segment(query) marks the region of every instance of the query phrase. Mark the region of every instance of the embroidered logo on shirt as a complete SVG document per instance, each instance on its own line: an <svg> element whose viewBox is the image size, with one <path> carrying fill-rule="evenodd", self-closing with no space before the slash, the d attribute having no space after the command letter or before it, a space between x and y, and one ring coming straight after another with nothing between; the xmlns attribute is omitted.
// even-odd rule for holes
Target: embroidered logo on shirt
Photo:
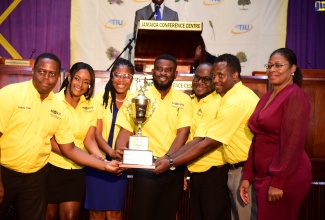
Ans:
<svg viewBox="0 0 325 220"><path fill-rule="evenodd" d="M172 106L175 108L179 108L183 109L184 107L184 103L174 102L172 102Z"/></svg>
<svg viewBox="0 0 325 220"><path fill-rule="evenodd" d="M29 109L30 111L31 107L27 106L18 106L18 109Z"/></svg>
<svg viewBox="0 0 325 220"><path fill-rule="evenodd" d="M94 111L94 107L92 106L83 106L82 108L84 112L93 112Z"/></svg>
<svg viewBox="0 0 325 220"><path fill-rule="evenodd" d="M61 113L56 110L51 109L50 111L50 115L55 118L57 119L61 119Z"/></svg>

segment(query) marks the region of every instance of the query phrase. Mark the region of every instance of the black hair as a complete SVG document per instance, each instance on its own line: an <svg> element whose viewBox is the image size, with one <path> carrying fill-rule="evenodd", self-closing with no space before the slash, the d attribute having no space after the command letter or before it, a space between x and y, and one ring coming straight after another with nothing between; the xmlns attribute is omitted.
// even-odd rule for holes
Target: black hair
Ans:
<svg viewBox="0 0 325 220"><path fill-rule="evenodd" d="M123 58L120 58L116 60L111 70L110 75L109 81L107 83L105 87L105 91L103 97L103 105L105 106L105 110L107 108L108 104L109 94L111 95L112 99L111 103L110 104L110 109L112 113L112 108L113 104L116 104L116 91L113 85L113 72L120 66L125 66L129 67L129 69L132 75L135 73L134 66L130 61Z"/></svg>
<svg viewBox="0 0 325 220"><path fill-rule="evenodd" d="M206 46L203 38L200 34L200 36L197 43L197 47L200 46L201 46L201 57L200 55L199 63L201 63L205 62L207 58L207 55Z"/></svg>
<svg viewBox="0 0 325 220"><path fill-rule="evenodd" d="M215 63L223 62L227 62L227 66L231 73L232 74L236 72L238 72L238 78L241 79L241 74L240 76L241 71L241 67L239 59L235 56L231 54L222 54L216 58Z"/></svg>
<svg viewBox="0 0 325 220"><path fill-rule="evenodd" d="M61 71L61 62L59 58L55 55L51 53L43 53L39 55L36 59L34 65L34 69L35 69L39 61L39 60L47 58L51 59L55 61L59 64L59 71Z"/></svg>
<svg viewBox="0 0 325 220"><path fill-rule="evenodd" d="M74 76L79 70L84 69L88 70L89 74L90 72L91 78L90 87L84 95L87 101L88 100L92 97L92 96L94 92L95 82L95 73L93 69L89 64L81 62L76 62L78 63L73 64L69 72L69 74L64 80L61 85L60 90L65 89L65 93L71 85L71 81L73 80ZM70 84L69 82L68 78L70 75Z"/></svg>
<svg viewBox="0 0 325 220"><path fill-rule="evenodd" d="M293 82L297 84L300 88L302 83L303 77L302 72L300 68L298 68L297 63L297 59L296 55L291 49L287 48L280 48L271 53L269 60L275 54L280 54L289 62L290 66L295 65L297 66L296 70L293 75Z"/></svg>
<svg viewBox="0 0 325 220"><path fill-rule="evenodd" d="M168 54L163 54L159 56L155 59L154 64L155 65L157 64L155 63L159 60L168 60L172 61L175 65L175 71L177 68L177 62L176 58Z"/></svg>

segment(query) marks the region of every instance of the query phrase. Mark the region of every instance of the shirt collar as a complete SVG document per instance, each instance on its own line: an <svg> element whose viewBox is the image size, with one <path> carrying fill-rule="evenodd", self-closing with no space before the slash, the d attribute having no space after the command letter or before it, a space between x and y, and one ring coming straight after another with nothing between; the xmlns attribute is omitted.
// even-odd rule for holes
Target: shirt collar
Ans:
<svg viewBox="0 0 325 220"><path fill-rule="evenodd" d="M241 87L242 86L242 82L240 81L238 82L221 98L225 99L223 98L228 98L230 96L234 93L236 92L237 88Z"/></svg>
<svg viewBox="0 0 325 220"><path fill-rule="evenodd" d="M218 95L215 91L211 93L198 101L198 100L195 94L191 95L197 104L198 103L206 103L215 98L218 96L219 96L219 93Z"/></svg>
<svg viewBox="0 0 325 220"><path fill-rule="evenodd" d="M40 99L40 95L38 91L36 89L33 83L33 80L30 80L29 83L29 87L31 90L34 96ZM51 91L48 96L43 100L45 100L49 99L50 100L52 99L54 94L53 91Z"/></svg>
<svg viewBox="0 0 325 220"><path fill-rule="evenodd" d="M154 12L155 10L155 4L152 2L150 3L152 11ZM164 8L164 4L163 2L160 6L160 11L162 12Z"/></svg>
<svg viewBox="0 0 325 220"><path fill-rule="evenodd" d="M59 100L65 103L70 104L66 101L65 96L65 91L67 90L63 89L58 93L57 92L57 96ZM78 105L82 103L87 101L84 95L83 94L80 98Z"/></svg>
<svg viewBox="0 0 325 220"><path fill-rule="evenodd" d="M157 97L159 97L159 99L161 99L161 95L159 91L158 91L154 85L150 87L149 87L148 91L149 89L152 90L153 94ZM174 90L172 86L169 91L165 97L165 98L169 96L173 93Z"/></svg>

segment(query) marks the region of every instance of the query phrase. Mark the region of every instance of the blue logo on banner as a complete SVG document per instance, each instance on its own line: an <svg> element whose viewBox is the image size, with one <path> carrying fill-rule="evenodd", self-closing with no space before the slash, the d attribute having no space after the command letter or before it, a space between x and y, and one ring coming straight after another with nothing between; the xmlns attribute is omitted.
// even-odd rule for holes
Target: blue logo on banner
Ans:
<svg viewBox="0 0 325 220"><path fill-rule="evenodd" d="M214 5L222 3L224 0L204 0L203 4L206 5Z"/></svg>
<svg viewBox="0 0 325 220"><path fill-rule="evenodd" d="M115 29L120 28L126 25L126 21L122 20L115 19L111 19L105 24L105 28L111 29Z"/></svg>
<svg viewBox="0 0 325 220"><path fill-rule="evenodd" d="M315 11L325 11L325 1L315 1Z"/></svg>
<svg viewBox="0 0 325 220"><path fill-rule="evenodd" d="M245 33L251 30L252 30L253 26L249 24L239 24L237 25L233 28L231 32L234 34L240 34Z"/></svg>

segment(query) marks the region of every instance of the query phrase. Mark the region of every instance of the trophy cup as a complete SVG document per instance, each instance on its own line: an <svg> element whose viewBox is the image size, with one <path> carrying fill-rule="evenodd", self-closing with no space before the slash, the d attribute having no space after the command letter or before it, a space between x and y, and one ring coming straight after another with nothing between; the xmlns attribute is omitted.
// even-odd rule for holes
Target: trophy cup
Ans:
<svg viewBox="0 0 325 220"><path fill-rule="evenodd" d="M139 94L130 101L128 98L126 107L130 116L133 120L137 127L137 134L130 137L129 142L129 149L124 151L123 162L119 167L137 168L154 169L155 167L153 164L153 156L152 151L148 150L149 138L142 135L142 126L148 118L152 115L155 110L155 101L153 101L148 98L144 94L146 90L147 84L146 78L144 78L144 85L140 87ZM140 78L138 78L137 83L139 82Z"/></svg>

